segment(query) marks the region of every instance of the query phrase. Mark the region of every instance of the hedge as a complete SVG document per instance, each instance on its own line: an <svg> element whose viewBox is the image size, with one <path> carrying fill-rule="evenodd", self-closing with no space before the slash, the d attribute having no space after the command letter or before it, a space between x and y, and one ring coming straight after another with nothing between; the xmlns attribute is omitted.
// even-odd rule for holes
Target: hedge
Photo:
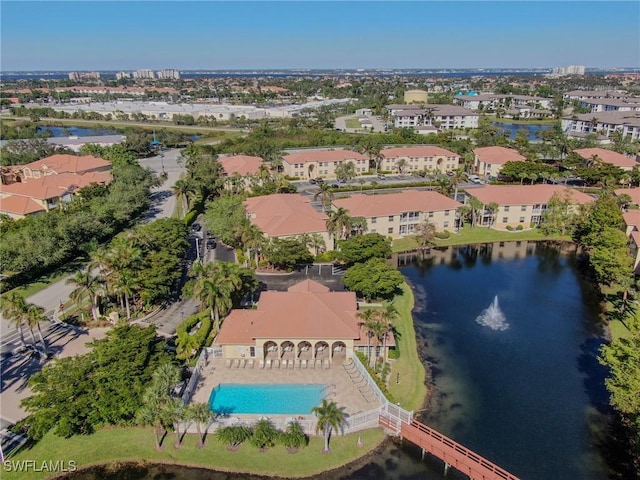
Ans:
<svg viewBox="0 0 640 480"><path fill-rule="evenodd" d="M213 324L209 312L207 311L198 313L189 317L179 324L176 330L177 335L183 332L188 332L199 322L201 322L201 327L193 336L196 340L198 345L197 350L203 347L211 331Z"/></svg>

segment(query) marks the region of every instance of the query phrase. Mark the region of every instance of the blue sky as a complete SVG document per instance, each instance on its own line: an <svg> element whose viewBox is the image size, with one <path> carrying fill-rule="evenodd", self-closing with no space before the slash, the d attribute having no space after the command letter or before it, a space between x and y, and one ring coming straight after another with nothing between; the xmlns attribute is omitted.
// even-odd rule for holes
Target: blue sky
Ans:
<svg viewBox="0 0 640 480"><path fill-rule="evenodd" d="M640 1L441 1L389 2L385 1L323 2L290 1L286 2L151 1L79 2L42 1L38 2L2 0L0 4L0 67L3 71L28 70L127 70L143 68L216 69L323 68L448 68L503 67L548 67L578 64L590 67L640 67Z"/></svg>

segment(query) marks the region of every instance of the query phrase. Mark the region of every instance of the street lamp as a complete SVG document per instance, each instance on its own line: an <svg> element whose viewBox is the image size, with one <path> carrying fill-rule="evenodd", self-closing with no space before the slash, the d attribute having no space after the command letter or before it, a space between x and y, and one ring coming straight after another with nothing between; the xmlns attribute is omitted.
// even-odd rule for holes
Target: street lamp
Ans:
<svg viewBox="0 0 640 480"><path fill-rule="evenodd" d="M197 260L200 260L200 255L199 242L199 238L197 234L195 236L196 248L196 252Z"/></svg>

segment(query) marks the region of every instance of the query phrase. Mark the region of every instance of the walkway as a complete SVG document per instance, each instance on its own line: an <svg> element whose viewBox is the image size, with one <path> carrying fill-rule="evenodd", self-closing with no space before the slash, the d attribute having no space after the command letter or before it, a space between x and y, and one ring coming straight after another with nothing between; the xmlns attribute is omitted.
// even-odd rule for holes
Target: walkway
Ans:
<svg viewBox="0 0 640 480"><path fill-rule="evenodd" d="M442 460L445 464L445 472L452 467L468 476L472 480L519 480L518 478L495 464L454 441L433 429L417 421L413 420L411 414L407 420L389 413L382 408L379 420L380 426L396 434L420 447L423 452L427 452Z"/></svg>

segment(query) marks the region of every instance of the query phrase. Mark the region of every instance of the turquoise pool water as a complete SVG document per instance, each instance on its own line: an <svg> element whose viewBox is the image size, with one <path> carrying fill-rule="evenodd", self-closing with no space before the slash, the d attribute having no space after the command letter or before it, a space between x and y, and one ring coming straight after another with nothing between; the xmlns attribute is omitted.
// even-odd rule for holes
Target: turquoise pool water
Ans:
<svg viewBox="0 0 640 480"><path fill-rule="evenodd" d="M322 397L327 391L327 385L321 384L220 384L212 390L209 400L210 408L218 414L309 414L312 408L320 404Z"/></svg>

